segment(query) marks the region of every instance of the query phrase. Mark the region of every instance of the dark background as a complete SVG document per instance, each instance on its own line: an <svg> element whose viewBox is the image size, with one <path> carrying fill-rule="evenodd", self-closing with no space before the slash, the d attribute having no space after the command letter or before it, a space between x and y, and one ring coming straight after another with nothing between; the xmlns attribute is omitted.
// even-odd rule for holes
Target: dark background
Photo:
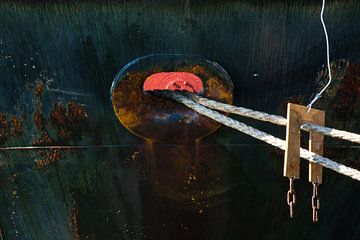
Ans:
<svg viewBox="0 0 360 240"><path fill-rule="evenodd" d="M282 153L232 130L223 128L196 145L206 151L193 158L187 155L188 149L182 146L170 146L171 150L187 159L179 171L210 158L208 180L198 184L199 191L219 192L201 201L201 208L192 201L171 198L184 179L180 178L167 182L174 170L177 160L170 157L169 166L163 166L168 157L167 144L149 150L149 143L130 134L118 121L112 109L110 98L111 83L118 71L131 60L148 54L175 53L196 54L217 62L225 68L234 83L234 104L276 114L285 114L283 106L291 97L300 96L306 104L317 90L316 79L326 60L324 37L319 16L322 1L177 1L77 1L7 1L0 3L0 111L9 116L16 116L23 120L24 135L7 139L3 146L29 146L40 133L33 123L34 112L40 103L44 118L48 120L55 103L74 101L86 108L88 118L86 126L79 136L68 141L65 145L88 146L84 149L61 152L60 160L39 169L35 164L42 154L36 151L0 150L0 213L1 239L360 239L360 190L358 182L325 170L324 184L320 187L321 199L320 224L311 223L311 185L307 181L306 163L302 170L303 177L297 185L297 202L295 219L289 220L285 196L288 182L282 175ZM330 39L331 59L360 64L360 3L350 1L328 1L325 16ZM285 129L262 123L252 124L284 138ZM44 85L51 82L50 90L44 88L41 97L35 97L30 88L38 83ZM333 143L334 149L341 149L344 143ZM201 185L207 181L214 181L219 178L220 183ZM48 122L49 133L56 135Z"/></svg>

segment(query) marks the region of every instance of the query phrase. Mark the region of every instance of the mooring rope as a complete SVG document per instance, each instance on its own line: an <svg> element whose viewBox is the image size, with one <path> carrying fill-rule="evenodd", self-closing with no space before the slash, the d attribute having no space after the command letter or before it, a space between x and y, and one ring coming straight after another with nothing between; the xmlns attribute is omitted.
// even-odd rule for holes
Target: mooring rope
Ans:
<svg viewBox="0 0 360 240"><path fill-rule="evenodd" d="M279 125L286 126L287 122L286 118L282 116L274 115L242 107L238 107L231 105L219 102L202 97L189 93L183 93L187 96L196 102L204 106L217 110L224 112L230 113L262 121L264 121ZM309 132L315 132L323 134L323 135L341 139L360 144L360 134L353 133L342 130L320 126L316 124L306 123L301 126L301 130L302 129Z"/></svg>
<svg viewBox="0 0 360 240"><path fill-rule="evenodd" d="M285 150L286 145L286 141L279 138L273 136L267 133L247 125L243 123L233 119L218 112L210 109L196 102L188 97L177 92L163 92L162 95L183 104L188 107L195 111L216 121L241 132L245 134L267 143L280 149ZM343 175L351 177L353 179L360 181L360 171L346 166L340 163L334 161L325 157L318 155L300 147L300 156L310 162L318 164L326 168L328 168Z"/></svg>
<svg viewBox="0 0 360 240"><path fill-rule="evenodd" d="M301 129L305 130L309 132L315 132L320 133L324 135L345 140L356 143L360 143L360 135L342 130L340 130L332 128L325 127L310 123L306 123L301 126Z"/></svg>
<svg viewBox="0 0 360 240"><path fill-rule="evenodd" d="M253 110L248 108L240 107L235 106L219 102L190 93L186 92L183 93L183 94L200 104L209 108L217 110L224 112L235 114L241 116L247 117L258 120L268 122L279 125L286 126L287 122L287 119L281 116L269 114L264 112L258 111Z"/></svg>

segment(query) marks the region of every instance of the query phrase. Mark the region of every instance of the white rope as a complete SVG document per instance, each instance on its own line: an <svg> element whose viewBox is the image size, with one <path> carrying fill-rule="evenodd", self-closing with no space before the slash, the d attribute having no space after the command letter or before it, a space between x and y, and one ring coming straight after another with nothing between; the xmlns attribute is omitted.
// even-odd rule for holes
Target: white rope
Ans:
<svg viewBox="0 0 360 240"><path fill-rule="evenodd" d="M309 132L315 132L320 133L327 136L331 136L332 137L341 139L360 144L360 134L351 133L346 131L340 130L339 130L332 128L325 127L310 123L307 123L303 125L302 124L301 129L305 130Z"/></svg>
<svg viewBox="0 0 360 240"><path fill-rule="evenodd" d="M262 112L253 110L248 108L238 107L231 105L214 101L200 96L188 93L184 94L189 97L196 102L204 106L217 110L242 116L247 117L258 120L270 122L279 125L286 126L287 122L286 118L281 116L269 114ZM332 128L325 127L310 123L307 123L301 126L301 130L302 129L309 132L315 132L323 134L323 135L341 139L360 144L360 134L358 134Z"/></svg>
<svg viewBox="0 0 360 240"><path fill-rule="evenodd" d="M307 107L309 112L313 104L320 98L323 93L328 87L330 84L332 80L331 70L330 61L330 57L329 42L328 35L325 23L323 17L323 15L325 7L325 0L323 0L322 7L321 11L320 18L324 32L326 41L326 48L327 60L327 64L329 80L327 84L325 86L320 92L316 94L314 98L309 104Z"/></svg>
<svg viewBox="0 0 360 240"><path fill-rule="evenodd" d="M247 117L258 120L268 122L279 125L286 126L287 122L287 119L281 116L269 114L264 112L254 110L242 107L238 107L231 105L219 102L186 92L182 93L189 97L196 102L204 106L217 110L224 112L235 114L241 116Z"/></svg>
<svg viewBox="0 0 360 240"><path fill-rule="evenodd" d="M195 102L191 99L179 93L175 92L162 92L162 96L163 95L183 104L188 107L199 113L212 119L225 125L241 132L257 139L265 142L280 149L285 150L286 145L286 141L275 137L269 134L242 123L224 115L218 112L207 108ZM356 180L360 181L360 171L351 168L321 156L313 153L305 149L301 148L300 151L300 156L310 162L315 163L344 175L348 176Z"/></svg>

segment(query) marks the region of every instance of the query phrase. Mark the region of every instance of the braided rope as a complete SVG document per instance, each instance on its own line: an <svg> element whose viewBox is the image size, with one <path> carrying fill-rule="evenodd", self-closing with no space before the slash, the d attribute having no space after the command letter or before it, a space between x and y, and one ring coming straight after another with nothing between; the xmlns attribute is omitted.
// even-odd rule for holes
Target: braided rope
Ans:
<svg viewBox="0 0 360 240"><path fill-rule="evenodd" d="M221 111L251 118L258 120L270 122L279 125L286 126L287 122L287 119L281 116L269 114L262 112L246 108L233 106L231 105L222 103L192 94L186 92L186 95L196 102L206 107ZM325 127L310 123L307 123L303 125L302 124L301 129L310 132L310 131L320 133L324 135L360 144L360 134L353 133L345 131L332 128Z"/></svg>
<svg viewBox="0 0 360 240"><path fill-rule="evenodd" d="M303 125L302 124L301 129L308 131L311 131L323 134L323 135L330 136L336 138L343 139L341 140L346 140L351 142L360 143L360 134L351 133L346 131L340 130L339 130L332 128L325 127L310 123L307 123Z"/></svg>
<svg viewBox="0 0 360 240"><path fill-rule="evenodd" d="M281 116L269 114L264 112L254 110L242 107L238 107L231 105L219 102L196 95L190 93L186 93L184 92L185 95L189 97L196 102L204 106L217 110L224 112L235 114L241 116L252 118L258 120L264 121L280 125L286 126L287 122L287 119Z"/></svg>
<svg viewBox="0 0 360 240"><path fill-rule="evenodd" d="M191 99L179 93L175 92L162 92L161 94L183 104L188 107L197 112L212 119L225 125L257 139L265 142L280 149L285 150L286 145L286 141L275 137L269 134L247 125L241 122L235 120L218 112L205 107L195 102ZM351 168L327 158L316 154L300 147L300 156L310 162L318 164L326 168L328 168L343 175L351 177L353 179L360 181L360 171Z"/></svg>

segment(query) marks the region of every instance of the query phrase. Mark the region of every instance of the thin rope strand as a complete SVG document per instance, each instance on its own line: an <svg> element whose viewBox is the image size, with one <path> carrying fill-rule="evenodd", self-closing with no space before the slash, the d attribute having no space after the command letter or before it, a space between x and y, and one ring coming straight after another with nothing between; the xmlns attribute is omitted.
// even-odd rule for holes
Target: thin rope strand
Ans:
<svg viewBox="0 0 360 240"><path fill-rule="evenodd" d="M307 113L308 112L311 110L313 104L321 97L323 93L329 86L332 80L331 70L330 61L330 57L329 42L328 35L325 22L324 23L323 15L325 7L325 0L323 0L322 8L321 11L320 18L324 32L326 41L326 45L327 63L328 75L329 79L328 83L325 86L320 92L316 94L312 101L311 101L307 107L308 109Z"/></svg>

